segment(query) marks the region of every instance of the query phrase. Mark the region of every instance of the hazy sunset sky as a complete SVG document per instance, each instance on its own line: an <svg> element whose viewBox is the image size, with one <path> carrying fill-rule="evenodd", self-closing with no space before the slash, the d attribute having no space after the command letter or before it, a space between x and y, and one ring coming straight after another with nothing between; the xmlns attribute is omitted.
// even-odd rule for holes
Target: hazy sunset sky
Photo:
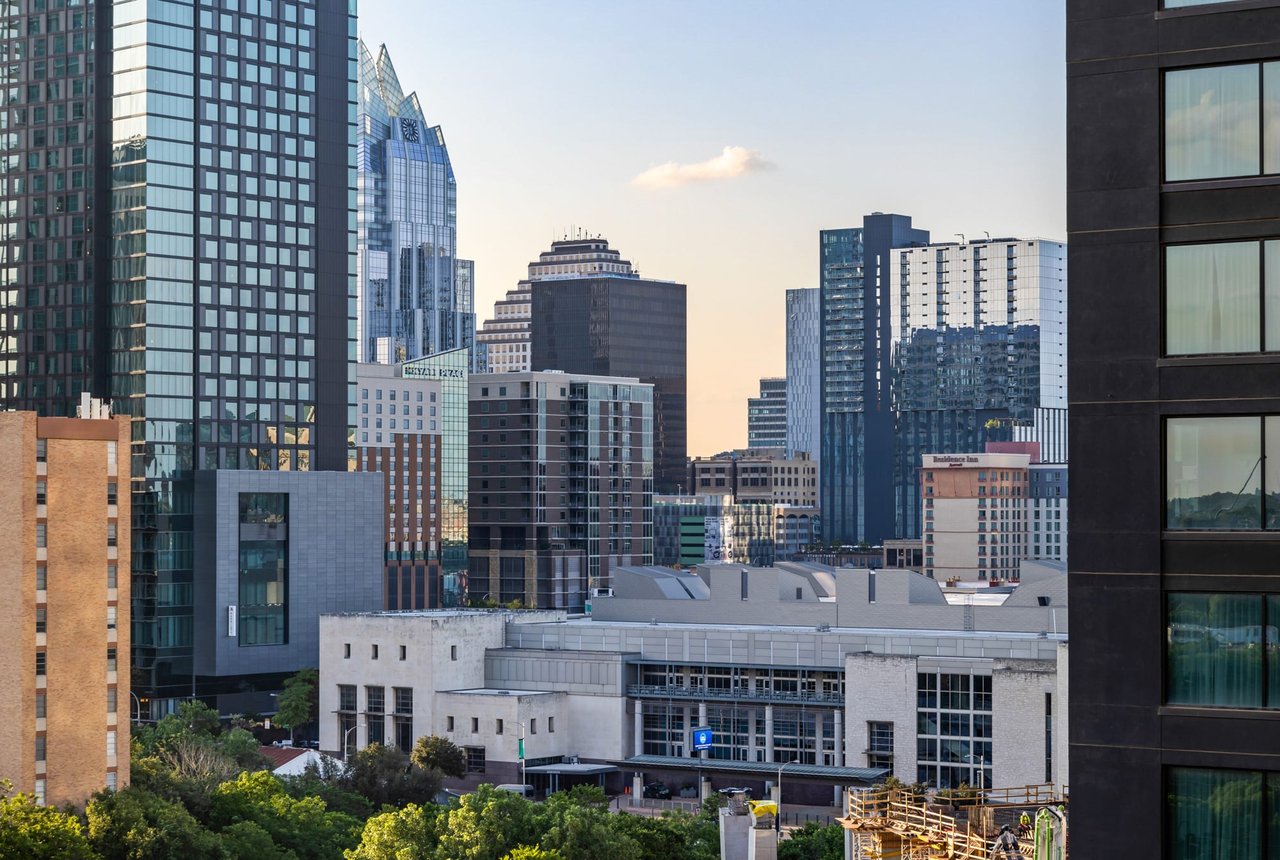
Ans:
<svg viewBox="0 0 1280 860"><path fill-rule="evenodd" d="M792 0L788 2L451 0L360 0L360 34L373 50L386 43L406 91L417 90L429 122L442 126L458 182L458 254L476 260L476 310L480 321L549 243L575 227L602 234L647 276L688 284L690 455L746 445L746 398L756 392L759 377L785 375L784 290L818 285L818 230L858 225L871 210L909 214L938 241L954 241L954 234L1065 238L1064 4L1050 0Z"/></svg>

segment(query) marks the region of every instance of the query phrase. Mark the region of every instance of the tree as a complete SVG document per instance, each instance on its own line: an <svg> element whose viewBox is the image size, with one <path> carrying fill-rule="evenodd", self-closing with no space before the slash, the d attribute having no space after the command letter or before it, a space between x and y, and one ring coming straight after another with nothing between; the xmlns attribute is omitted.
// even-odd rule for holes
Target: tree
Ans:
<svg viewBox="0 0 1280 860"><path fill-rule="evenodd" d="M0 857L26 858L33 860L94 860L95 855L85 837L80 821L73 815L51 808L37 805L32 797L22 794L8 796L13 784L5 780L0 780Z"/></svg>
<svg viewBox="0 0 1280 860"><path fill-rule="evenodd" d="M266 830L256 823L249 821L241 821L224 828L219 834L227 856L240 860L296 860L296 855L277 845Z"/></svg>
<svg viewBox="0 0 1280 860"><path fill-rule="evenodd" d="M289 796L280 780L269 772L259 771L252 773L242 773L234 780L221 785L215 790L212 806L211 823L215 829L225 830L241 822L252 822L266 832L276 846L294 854L300 860L332 860L358 844L361 825L357 819L342 813L329 811L322 800L316 797L297 799Z"/></svg>
<svg viewBox="0 0 1280 860"><path fill-rule="evenodd" d="M642 855L638 844L628 836L612 827L610 813L596 807L567 803L545 812L541 819L546 828L539 843L540 847L555 850L567 860L594 860L605 857L615 860L641 860Z"/></svg>
<svg viewBox="0 0 1280 860"><path fill-rule="evenodd" d="M92 848L105 860L221 860L224 856L220 839L201 825L181 803L168 800L136 786L131 786L117 792L101 792L92 798L87 808L89 839Z"/></svg>
<svg viewBox="0 0 1280 860"><path fill-rule="evenodd" d="M504 856L503 860L564 860L563 855L556 851L535 846L519 846Z"/></svg>
<svg viewBox="0 0 1280 860"><path fill-rule="evenodd" d="M788 838L780 842L778 848L778 860L844 860L844 828L837 824L829 825L820 825L814 822L808 822L802 827L790 831Z"/></svg>
<svg viewBox="0 0 1280 860"><path fill-rule="evenodd" d="M463 750L446 738L432 735L420 737L415 744L410 755L411 761L417 766L427 770L437 770L446 776L461 778L466 774L466 758Z"/></svg>
<svg viewBox="0 0 1280 860"><path fill-rule="evenodd" d="M406 755L398 750L375 743L370 745L352 755L342 786L365 796L376 808L385 804L400 806L410 803L425 803L433 801L442 786L439 772L414 765Z"/></svg>
<svg viewBox="0 0 1280 860"><path fill-rule="evenodd" d="M455 807L442 814L442 822L438 829L440 836L439 856L454 860L498 860L517 847L533 845L539 842L533 803L514 793L496 789L493 785L483 784L470 794L464 796Z"/></svg>
<svg viewBox="0 0 1280 860"><path fill-rule="evenodd" d="M401 809L387 812L372 817L365 824L358 847L345 852L345 860L433 860L438 842L437 821L441 817L436 807L410 804Z"/></svg>
<svg viewBox="0 0 1280 860"><path fill-rule="evenodd" d="M280 725L289 730L292 739L296 729L304 727L318 719L318 698L317 694L318 676L317 670L308 668L299 671L284 682L283 690L278 696L277 702L278 708L275 719Z"/></svg>

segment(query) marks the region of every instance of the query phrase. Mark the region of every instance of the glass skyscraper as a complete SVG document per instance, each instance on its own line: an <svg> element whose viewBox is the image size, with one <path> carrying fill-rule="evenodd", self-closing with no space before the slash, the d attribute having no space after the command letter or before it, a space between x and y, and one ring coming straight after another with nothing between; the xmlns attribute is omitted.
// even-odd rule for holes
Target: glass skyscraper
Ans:
<svg viewBox="0 0 1280 860"><path fill-rule="evenodd" d="M375 58L361 41L358 132L359 359L363 362L398 363L474 344L473 263L456 258L456 183L441 128L428 125L416 93L405 95L384 45Z"/></svg>
<svg viewBox="0 0 1280 860"><path fill-rule="evenodd" d="M894 533L892 466L894 424L890 391L890 323L887 279L890 249L928 243L928 231L912 228L910 216L876 213L863 217L863 227L820 231L821 370L822 409L820 475L821 510L829 539L846 543L864 542L875 544Z"/></svg>
<svg viewBox="0 0 1280 860"><path fill-rule="evenodd" d="M133 417L133 686L158 714L177 698L202 692L193 668L193 520L207 514L194 508L194 474L200 469L347 470L354 419L356 38L354 3L283 0L219 0L198 5L180 0L127 0L87 6L32 1L3 4L6 98L0 278L0 406L66 415L82 389L110 399L115 412Z"/></svg>
<svg viewBox="0 0 1280 860"><path fill-rule="evenodd" d="M1036 440L1044 428L1045 410L1066 411L1066 245L1046 240L985 239L894 250L891 261L892 397L895 416L894 493L897 538L915 538L921 536L919 471L923 455L984 451L986 441L1006 441L1015 437Z"/></svg>
<svg viewBox="0 0 1280 860"><path fill-rule="evenodd" d="M789 457L800 451L807 452L814 461L820 460L821 391L820 290L816 288L786 290L786 412L787 424L786 443Z"/></svg>

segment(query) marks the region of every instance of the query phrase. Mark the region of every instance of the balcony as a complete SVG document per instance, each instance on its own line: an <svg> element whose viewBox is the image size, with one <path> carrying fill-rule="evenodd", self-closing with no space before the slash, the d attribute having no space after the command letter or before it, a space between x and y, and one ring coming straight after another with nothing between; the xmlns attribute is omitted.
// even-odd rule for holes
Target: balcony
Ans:
<svg viewBox="0 0 1280 860"><path fill-rule="evenodd" d="M814 705L843 707L845 698L842 694L812 691L805 691L792 693L739 687L735 688L719 688L691 687L679 685L627 685L627 696L635 698L646 698L749 702L756 702L772 704Z"/></svg>

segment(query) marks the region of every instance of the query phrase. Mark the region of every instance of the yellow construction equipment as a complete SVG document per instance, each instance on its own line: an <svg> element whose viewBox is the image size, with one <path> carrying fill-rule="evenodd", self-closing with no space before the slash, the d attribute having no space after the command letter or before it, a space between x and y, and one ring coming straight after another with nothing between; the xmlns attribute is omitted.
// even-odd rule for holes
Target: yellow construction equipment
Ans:
<svg viewBox="0 0 1280 860"><path fill-rule="evenodd" d="M839 823L855 834L855 857L861 860L989 860L1003 817L1012 825L1024 810L1037 818L1035 838L1026 833L1021 839L1022 855L1027 860L1066 860L1066 797L1051 785L1035 785L1004 789L975 789L955 806L944 806L902 788L849 789L845 816Z"/></svg>

